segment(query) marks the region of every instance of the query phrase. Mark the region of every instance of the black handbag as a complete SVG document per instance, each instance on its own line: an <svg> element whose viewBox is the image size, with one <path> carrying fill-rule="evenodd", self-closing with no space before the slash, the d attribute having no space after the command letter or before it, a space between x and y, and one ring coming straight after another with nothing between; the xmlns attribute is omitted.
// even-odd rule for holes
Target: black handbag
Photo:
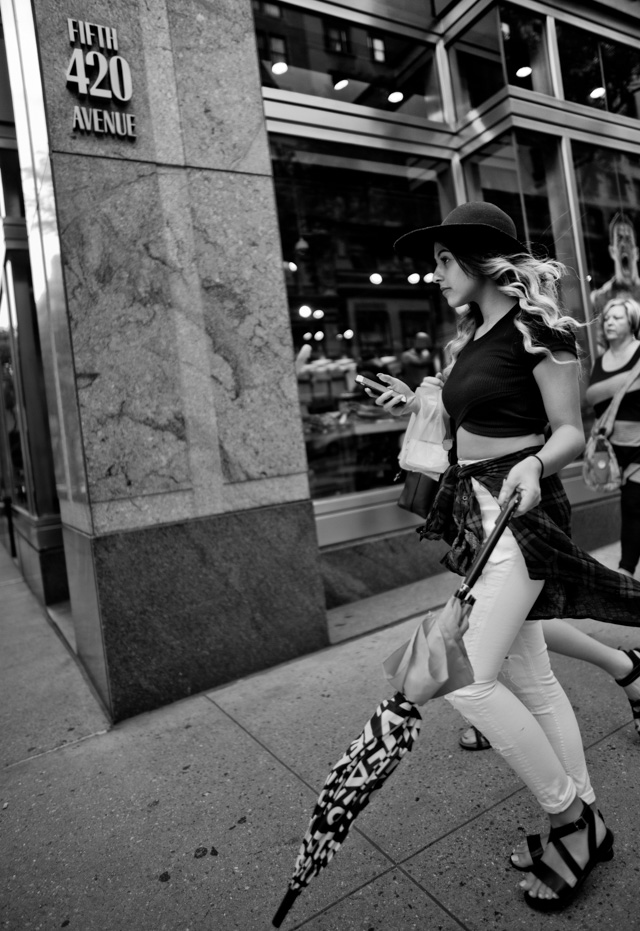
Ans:
<svg viewBox="0 0 640 931"><path fill-rule="evenodd" d="M404 486L397 503L399 507L426 519L432 506L439 487L439 481L423 473L411 471L406 473Z"/></svg>

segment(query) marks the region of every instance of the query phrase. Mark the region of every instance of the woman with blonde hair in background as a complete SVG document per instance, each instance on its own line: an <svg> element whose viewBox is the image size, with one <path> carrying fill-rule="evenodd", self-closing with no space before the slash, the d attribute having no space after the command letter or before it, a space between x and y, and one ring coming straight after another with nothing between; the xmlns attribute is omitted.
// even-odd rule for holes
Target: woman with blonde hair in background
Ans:
<svg viewBox="0 0 640 931"><path fill-rule="evenodd" d="M640 372L621 399L612 433L609 438L622 473L622 484L620 496L621 540L620 572L633 577L640 557ZM603 309L602 326L606 348L603 354L594 362L585 398L594 408L596 417L602 416L625 379L640 362L640 304L631 298L619 296L609 301Z"/></svg>

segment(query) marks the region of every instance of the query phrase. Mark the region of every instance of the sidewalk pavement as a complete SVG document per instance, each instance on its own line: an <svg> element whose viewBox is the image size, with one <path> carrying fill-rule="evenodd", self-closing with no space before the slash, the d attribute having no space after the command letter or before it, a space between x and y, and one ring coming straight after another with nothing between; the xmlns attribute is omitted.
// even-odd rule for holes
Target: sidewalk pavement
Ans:
<svg viewBox="0 0 640 931"><path fill-rule="evenodd" d="M344 641L324 650L110 727L64 638L29 591L5 551L0 547L1 706L2 734L0 928L14 931L61 929L97 931L266 931L284 893L314 804L328 772L388 690L380 672L380 661L410 634L434 590L448 579L430 580L329 613L333 637ZM303 891L282 928L310 931L573 931L640 930L638 816L640 743L633 730L629 706L621 689L604 672L558 655L553 663L576 708L600 805L616 835L615 859L596 868L574 906L552 917L530 911L506 858L515 842L544 824L533 798L494 752L469 753L457 748L463 722L442 698L426 705L418 744L360 817L345 844L328 867ZM580 625L613 645L634 646L640 638L634 630L588 621ZM595 554L611 566L615 548L607 547ZM371 631L381 618L400 623Z"/></svg>

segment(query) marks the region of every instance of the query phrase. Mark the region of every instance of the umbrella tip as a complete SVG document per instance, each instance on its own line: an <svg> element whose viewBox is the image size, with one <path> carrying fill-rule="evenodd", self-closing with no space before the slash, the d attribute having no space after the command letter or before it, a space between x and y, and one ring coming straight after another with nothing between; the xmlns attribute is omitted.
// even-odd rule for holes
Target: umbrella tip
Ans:
<svg viewBox="0 0 640 931"><path fill-rule="evenodd" d="M300 893L300 889L288 889L272 921L272 925L276 928L279 928L283 922L292 906Z"/></svg>

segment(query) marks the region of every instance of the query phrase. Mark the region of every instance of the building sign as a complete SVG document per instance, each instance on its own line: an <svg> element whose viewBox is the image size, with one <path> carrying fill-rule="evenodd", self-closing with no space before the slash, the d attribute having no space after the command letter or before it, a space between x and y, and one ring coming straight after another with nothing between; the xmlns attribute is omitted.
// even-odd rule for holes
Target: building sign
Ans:
<svg viewBox="0 0 640 931"><path fill-rule="evenodd" d="M135 115L107 107L107 101L127 105L131 99L133 92L131 70L127 60L118 53L118 38L116 28L69 18L67 22L70 44L80 46L74 48L66 72L67 87L82 98L87 98L87 104L74 106L72 127L74 132L90 133L132 139L136 139Z"/></svg>

